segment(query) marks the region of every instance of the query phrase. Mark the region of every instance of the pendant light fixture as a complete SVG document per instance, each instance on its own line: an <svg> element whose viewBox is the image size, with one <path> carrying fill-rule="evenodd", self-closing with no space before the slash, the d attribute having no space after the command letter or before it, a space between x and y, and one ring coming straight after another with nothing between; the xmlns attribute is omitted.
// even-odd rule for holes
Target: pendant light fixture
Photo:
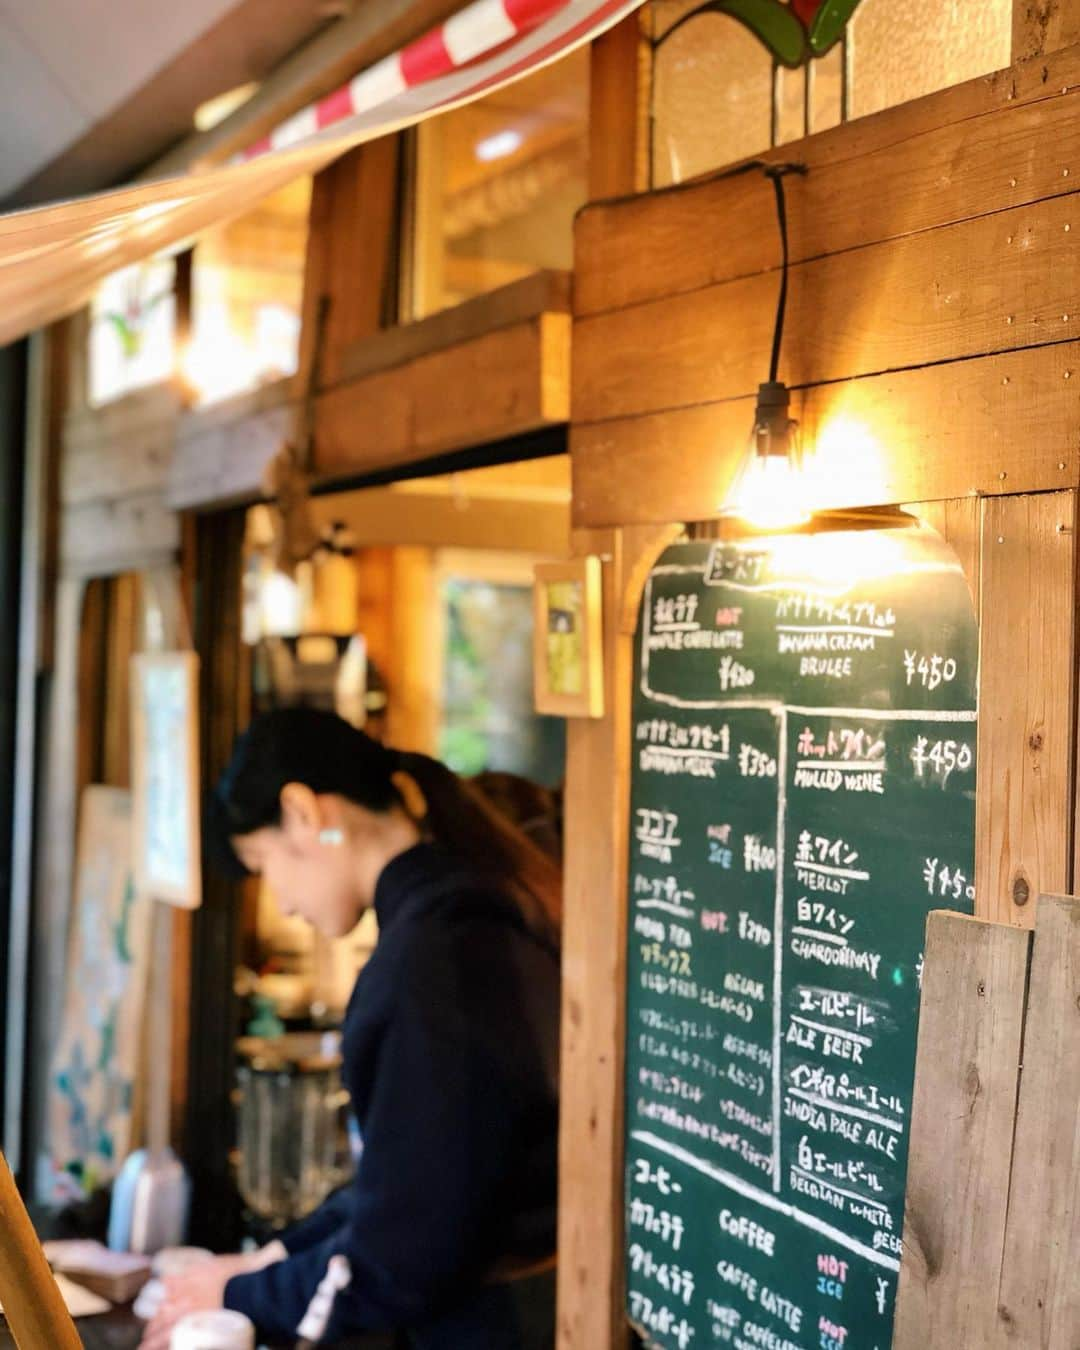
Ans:
<svg viewBox="0 0 1080 1350"><path fill-rule="evenodd" d="M787 298L789 262L784 177L790 173L806 174L806 165L793 163L771 164L756 160L739 170L759 169L773 184L782 252L782 268L768 380L759 385L754 420L747 449L719 511L719 516L738 519L753 527L768 530L787 529L806 522L810 516L797 422L790 415L789 387L777 378Z"/></svg>

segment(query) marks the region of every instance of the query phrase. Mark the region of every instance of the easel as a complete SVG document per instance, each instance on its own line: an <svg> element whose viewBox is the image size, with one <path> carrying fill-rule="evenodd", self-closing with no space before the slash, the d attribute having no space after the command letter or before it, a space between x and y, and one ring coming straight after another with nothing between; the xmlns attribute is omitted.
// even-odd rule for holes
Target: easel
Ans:
<svg viewBox="0 0 1080 1350"><path fill-rule="evenodd" d="M82 1342L58 1289L5 1159L0 1152L0 1297L6 1318L19 1350L81 1350Z"/></svg>

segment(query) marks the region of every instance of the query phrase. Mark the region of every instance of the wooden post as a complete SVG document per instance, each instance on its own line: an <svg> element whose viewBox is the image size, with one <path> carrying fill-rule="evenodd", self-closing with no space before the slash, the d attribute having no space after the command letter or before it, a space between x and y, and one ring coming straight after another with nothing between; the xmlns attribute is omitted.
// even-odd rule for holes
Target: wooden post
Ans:
<svg viewBox="0 0 1080 1350"><path fill-rule="evenodd" d="M652 74L652 50L648 26L652 21L650 6L633 13L594 42L590 51L589 194L591 201L645 191L651 184L649 135Z"/></svg>
<svg viewBox="0 0 1080 1350"><path fill-rule="evenodd" d="M1080 3L1076 0L1014 0L1012 35L1012 58L1014 62L1025 59L1044 56L1080 41Z"/></svg>
<svg viewBox="0 0 1080 1350"><path fill-rule="evenodd" d="M330 299L322 358L321 384L334 384L341 376L340 361L346 347L397 321L398 180L400 137L390 136L359 146L320 172L315 178L311 205L303 297L299 383L304 387L313 361L319 304L324 296Z"/></svg>
<svg viewBox="0 0 1080 1350"><path fill-rule="evenodd" d="M1075 492L987 499L983 506L978 751L976 905L979 916L1030 928L1034 921L1035 901L1040 892L1063 892L1069 887L1071 869L1074 665Z"/></svg>
<svg viewBox="0 0 1080 1350"><path fill-rule="evenodd" d="M80 1350L82 1342L65 1306L4 1157L0 1153L0 1303L19 1350Z"/></svg>
<svg viewBox="0 0 1080 1350"><path fill-rule="evenodd" d="M577 531L573 539L574 555L598 554L604 561L604 613L605 717L595 720L571 719L568 725L568 761L565 814L574 827L567 832L564 892L560 1179L558 1350L618 1350L629 1343L622 1272L625 984L632 640L640 595L649 566L671 535L671 530Z"/></svg>

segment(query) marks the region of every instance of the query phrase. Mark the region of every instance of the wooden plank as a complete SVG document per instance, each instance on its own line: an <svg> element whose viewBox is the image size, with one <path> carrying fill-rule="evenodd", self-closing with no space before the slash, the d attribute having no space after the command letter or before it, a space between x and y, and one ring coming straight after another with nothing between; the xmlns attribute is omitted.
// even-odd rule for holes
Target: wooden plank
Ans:
<svg viewBox="0 0 1080 1350"><path fill-rule="evenodd" d="M131 656L139 645L138 623L140 580L137 574L125 573L109 579L107 593L106 664L104 687L102 739L103 743L103 784L119 788L131 788L131 723L130 674Z"/></svg>
<svg viewBox="0 0 1080 1350"><path fill-rule="evenodd" d="M342 378L341 358L345 348L397 321L396 272L400 136L387 136L353 149L317 174L313 189L304 282L298 388L305 387L313 355L319 305L324 295L329 301L322 358L321 385L331 384Z"/></svg>
<svg viewBox="0 0 1080 1350"><path fill-rule="evenodd" d="M649 6L635 12L593 42L590 51L589 170L589 199L597 200L645 190L650 185L649 136L653 54L650 33L653 17Z"/></svg>
<svg viewBox="0 0 1080 1350"><path fill-rule="evenodd" d="M1046 490L1080 483L1080 448L1077 443L1075 378L1080 378L1080 343L1069 343L828 385L807 391L795 415L801 419L815 505L842 507ZM744 451L753 414L753 400L739 399L571 428L575 524L580 526L704 519L715 513Z"/></svg>
<svg viewBox="0 0 1080 1350"><path fill-rule="evenodd" d="M508 436L568 418L569 360L569 275L547 271L499 292L414 324L382 331L341 351L339 368L343 381L317 399L319 471L350 472L375 466L368 457L387 449L393 457L380 461L378 467ZM267 466L292 431L299 407L293 381L281 381L271 387L180 418L165 500L175 509L202 509L260 498ZM478 378L496 395L481 407L472 395Z"/></svg>
<svg viewBox="0 0 1080 1350"><path fill-rule="evenodd" d="M159 494L153 493L115 501L93 502L65 510L61 522L61 570L71 576L102 576L144 568L172 560L179 546L179 519L175 513L167 509Z"/></svg>
<svg viewBox="0 0 1080 1350"><path fill-rule="evenodd" d="M387 712L387 741L399 749L435 755L437 749L436 718L441 696L436 673L442 670L441 655L433 650L435 625L433 619L436 602L433 563L430 549L395 548L392 560L392 595L391 626L393 662L386 674L389 697Z"/></svg>
<svg viewBox="0 0 1080 1350"><path fill-rule="evenodd" d="M980 614L981 581L982 515L980 500L974 496L960 499L906 504L904 508L934 528L954 550L967 580L977 622Z"/></svg>
<svg viewBox="0 0 1080 1350"><path fill-rule="evenodd" d="M425 356L550 313L569 313L571 306L571 275L565 271L545 270L421 320L384 330L346 348L341 357L340 377L349 380L388 370Z"/></svg>
<svg viewBox="0 0 1080 1350"><path fill-rule="evenodd" d="M909 1157L902 1258L892 1350L926 1350L930 1348L995 1346L996 1297L1005 1229L1016 1098L1022 1042L1030 934L943 911L934 911L928 920Z"/></svg>
<svg viewBox="0 0 1080 1350"><path fill-rule="evenodd" d="M503 439L569 420L569 315L546 314L541 317L428 356L397 369L338 386L319 397L316 416L316 472L321 475L364 472L417 461L440 453Z"/></svg>
<svg viewBox="0 0 1080 1350"><path fill-rule="evenodd" d="M980 641L980 686L976 807L976 908L980 916L1023 927L1034 924L1036 895L1068 889L1072 846L1072 784L1075 647L1074 602L1076 493L1066 492L986 500L983 507L982 586Z"/></svg>
<svg viewBox="0 0 1080 1350"><path fill-rule="evenodd" d="M1080 316L1073 279L1072 223L1080 230L1080 202L1074 194L1024 207L810 261L792 268L780 378L790 385L803 386L1073 339L1080 333ZM778 279L771 273L741 278L578 320L574 330L575 421L590 422L753 394L769 367ZM763 229L770 263L780 260L775 226ZM799 184L790 190L790 214L802 214ZM858 198L847 207L858 215Z"/></svg>
<svg viewBox="0 0 1080 1350"><path fill-rule="evenodd" d="M346 522L361 547L404 546L525 551L556 558L567 555L570 533L568 503L470 498L467 487L457 499L444 492L429 493L403 492L389 488L319 496L312 501L313 519L317 529L338 519Z"/></svg>
<svg viewBox="0 0 1080 1350"><path fill-rule="evenodd" d="M1080 99L1080 47L1071 47L1039 63L1026 63L843 125L768 153L764 158L800 160L810 166L808 176L790 188L789 226L793 261L863 246L1069 192L1075 180L1080 146L1080 125L1075 110ZM777 251L773 196L757 174L725 179L721 174L618 203L590 205L576 223L575 307L578 315L588 315L758 272L775 264Z"/></svg>
<svg viewBox="0 0 1080 1350"><path fill-rule="evenodd" d="M65 436L65 451L61 466L61 498L65 506L116 499L164 489L174 451L177 418L171 417L113 434L95 433L80 444L69 436Z"/></svg>
<svg viewBox="0 0 1080 1350"><path fill-rule="evenodd" d="M567 1200L559 1206L558 1350L591 1350L628 1344L618 1270L613 1250L621 1234L622 1086L621 1078L625 956L625 899L618 879L625 876L625 816L628 811L628 728L629 642L619 637L615 624L622 542L620 532L579 532L574 538L574 553L604 556L604 606L605 718L597 720L570 719L567 726L566 818L578 823L565 840L563 946L560 1152L560 1194Z"/></svg>
<svg viewBox="0 0 1080 1350"><path fill-rule="evenodd" d="M50 1270L40 1243L17 1189L6 1159L0 1153L0 1300L17 1345L28 1350L79 1350L82 1342Z"/></svg>
<svg viewBox="0 0 1080 1350"><path fill-rule="evenodd" d="M97 407L85 403L70 406L63 419L65 448L77 451L96 447L172 422L181 410L181 401L173 385L166 382L149 386Z"/></svg>
<svg viewBox="0 0 1080 1350"><path fill-rule="evenodd" d="M403 279L401 319L405 321L421 321L441 310L444 302L447 257L444 230L444 153L446 130L444 121L437 117L424 120L409 133L408 177L403 235L407 242Z"/></svg>
<svg viewBox="0 0 1080 1350"><path fill-rule="evenodd" d="M1080 41L1080 5L1074 0L1014 0L1012 35L1012 60L1016 62L1030 58L1039 58Z"/></svg>
<svg viewBox="0 0 1080 1350"><path fill-rule="evenodd" d="M291 390L284 391L280 402L252 409L246 406L238 409L234 419L205 423L195 418L181 420L165 492L166 505L176 510L208 508L255 500L264 494L264 479L269 465L282 446L293 434L298 405L295 400L284 398Z"/></svg>
<svg viewBox="0 0 1080 1350"><path fill-rule="evenodd" d="M1075 1350L1080 1324L1080 1282L1076 1274L1080 1254L1080 901L1073 897L1043 895L1039 901L1033 951L1019 1099L998 1314L1009 1343L1051 1350Z"/></svg>
<svg viewBox="0 0 1080 1350"><path fill-rule="evenodd" d="M558 1350L613 1350L628 1343L622 1264L624 1168L623 1140L627 836L629 808L629 724L633 621L647 571L669 534L652 530L579 531L572 542L575 555L594 554L604 559L604 605L605 717L569 720L568 753L565 812L576 825L567 835L564 876L560 1155Z"/></svg>

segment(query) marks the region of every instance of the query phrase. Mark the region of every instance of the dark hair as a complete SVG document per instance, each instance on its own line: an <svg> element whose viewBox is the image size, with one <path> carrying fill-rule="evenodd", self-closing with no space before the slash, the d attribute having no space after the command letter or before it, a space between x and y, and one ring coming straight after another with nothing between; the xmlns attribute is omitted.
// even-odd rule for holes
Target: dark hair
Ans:
<svg viewBox="0 0 1080 1350"><path fill-rule="evenodd" d="M402 771L416 782L428 803L424 826L435 841L493 879L515 900L532 929L550 940L556 940L561 921L561 876L557 865L465 782L440 762L425 755L389 749L333 713L309 707L291 707L260 714L237 739L230 762L209 797L205 830L207 854L234 877L247 874L232 845L232 839L281 822L281 790L290 782L302 783L318 794L337 794L375 813L405 805L392 777Z"/></svg>

